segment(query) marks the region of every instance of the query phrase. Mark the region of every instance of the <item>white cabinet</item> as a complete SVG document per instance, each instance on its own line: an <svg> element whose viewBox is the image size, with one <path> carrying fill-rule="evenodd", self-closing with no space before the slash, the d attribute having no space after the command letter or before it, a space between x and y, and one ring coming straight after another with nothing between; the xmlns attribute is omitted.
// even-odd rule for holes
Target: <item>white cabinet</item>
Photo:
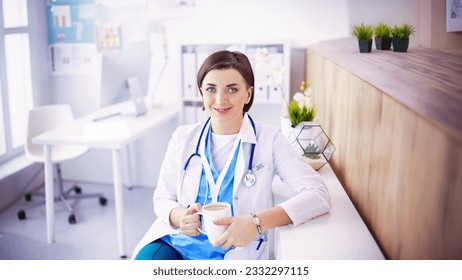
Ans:
<svg viewBox="0 0 462 280"><path fill-rule="evenodd" d="M233 51L239 51L247 55L253 67L255 78L254 103L249 113L257 120L279 126L282 112L288 102L290 95L290 47L288 43L284 42L269 43L227 44L186 44L181 46L182 102L182 114L181 119L183 124L188 124L193 123L209 117L202 109L202 101L197 84L197 73L204 60L214 52L227 49Z"/></svg>

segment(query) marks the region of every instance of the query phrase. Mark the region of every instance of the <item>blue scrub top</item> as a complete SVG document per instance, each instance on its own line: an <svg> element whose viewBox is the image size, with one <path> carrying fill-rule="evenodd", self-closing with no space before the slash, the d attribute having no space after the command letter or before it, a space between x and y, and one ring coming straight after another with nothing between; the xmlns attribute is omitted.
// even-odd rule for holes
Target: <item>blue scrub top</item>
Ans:
<svg viewBox="0 0 462 280"><path fill-rule="evenodd" d="M232 249L224 250L221 247L213 248L206 235L202 233L193 237L184 235L181 233L177 234L167 235L161 238L164 241L171 245L182 254L185 259L213 259L222 260L227 252ZM235 151L229 168L225 176L221 187L219 191L217 201L222 202L228 202L231 206L231 212L234 217L233 202L233 189L235 168L240 147L240 141ZM212 199L204 169L202 170L198 194L196 199L196 203L206 204L211 203ZM206 139L205 148L206 157L209 163L215 183L220 175L214 166L211 158L210 143L211 132L209 128ZM207 193L207 198L205 197Z"/></svg>

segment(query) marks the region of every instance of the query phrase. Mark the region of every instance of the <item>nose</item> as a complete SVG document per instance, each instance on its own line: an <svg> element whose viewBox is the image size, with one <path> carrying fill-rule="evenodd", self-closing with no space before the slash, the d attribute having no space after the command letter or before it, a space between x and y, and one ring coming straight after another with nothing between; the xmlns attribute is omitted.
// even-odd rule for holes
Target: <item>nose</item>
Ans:
<svg viewBox="0 0 462 280"><path fill-rule="evenodd" d="M216 103L219 104L226 104L227 97L226 90L222 89L218 89L220 90L217 90L216 97Z"/></svg>

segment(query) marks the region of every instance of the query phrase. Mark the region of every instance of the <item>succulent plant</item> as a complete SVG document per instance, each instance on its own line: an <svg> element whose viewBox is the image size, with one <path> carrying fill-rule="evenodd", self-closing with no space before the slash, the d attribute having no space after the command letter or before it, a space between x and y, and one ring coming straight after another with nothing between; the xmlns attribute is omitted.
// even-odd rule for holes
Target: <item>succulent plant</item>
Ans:
<svg viewBox="0 0 462 280"><path fill-rule="evenodd" d="M320 158L321 149L317 145L313 143L309 143L304 149L304 156L309 158L312 159L316 159Z"/></svg>

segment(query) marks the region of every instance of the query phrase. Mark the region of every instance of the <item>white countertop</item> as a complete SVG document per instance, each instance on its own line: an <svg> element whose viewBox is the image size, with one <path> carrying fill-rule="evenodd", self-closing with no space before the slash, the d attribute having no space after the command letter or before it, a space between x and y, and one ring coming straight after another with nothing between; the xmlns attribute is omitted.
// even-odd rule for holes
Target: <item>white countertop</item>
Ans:
<svg viewBox="0 0 462 280"><path fill-rule="evenodd" d="M309 221L297 227L291 225L278 228L275 231L275 242L274 254L276 259L281 259L300 260L305 259L328 260L351 260L384 259L382 252L365 224L346 193L331 168L328 164L318 171L327 185L331 196L332 208L330 212ZM273 187L275 204L287 199L291 192L289 188L279 180L275 180Z"/></svg>

